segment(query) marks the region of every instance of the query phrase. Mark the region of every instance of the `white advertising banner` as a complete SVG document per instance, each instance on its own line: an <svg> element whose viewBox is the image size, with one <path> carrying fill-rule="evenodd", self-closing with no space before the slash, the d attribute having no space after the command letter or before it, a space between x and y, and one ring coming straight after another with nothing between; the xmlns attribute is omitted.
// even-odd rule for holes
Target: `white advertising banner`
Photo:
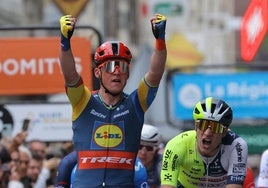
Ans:
<svg viewBox="0 0 268 188"><path fill-rule="evenodd" d="M25 118L30 119L29 127L28 130L29 134L26 141L37 139L49 142L52 141L68 141L72 140L71 106L69 103L63 104L12 104L0 105L0 129L2 136L13 136L21 130Z"/></svg>

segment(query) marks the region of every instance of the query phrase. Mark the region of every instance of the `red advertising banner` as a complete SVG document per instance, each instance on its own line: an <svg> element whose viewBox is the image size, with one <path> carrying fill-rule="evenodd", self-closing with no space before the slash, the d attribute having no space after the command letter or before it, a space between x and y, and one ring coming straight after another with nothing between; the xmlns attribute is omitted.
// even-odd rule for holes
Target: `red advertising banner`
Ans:
<svg viewBox="0 0 268 188"><path fill-rule="evenodd" d="M51 94L65 92L63 76L61 72L59 63L60 39L56 37L50 38L6 38L0 39L0 95L16 95L39 94ZM91 60L90 56L91 48L90 42L86 38L78 37L72 37L72 47L76 62L77 69L81 75L85 78L84 81L87 86L92 90L92 83Z"/></svg>
<svg viewBox="0 0 268 188"><path fill-rule="evenodd" d="M251 0L251 1L242 19L241 28L241 56L244 60L249 62L252 61L258 50L267 32L268 10L268 0Z"/></svg>

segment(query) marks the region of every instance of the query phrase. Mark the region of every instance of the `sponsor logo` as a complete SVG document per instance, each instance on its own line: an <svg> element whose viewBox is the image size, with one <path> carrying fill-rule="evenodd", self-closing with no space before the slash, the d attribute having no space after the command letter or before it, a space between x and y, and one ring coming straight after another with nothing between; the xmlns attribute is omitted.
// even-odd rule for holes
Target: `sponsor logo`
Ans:
<svg viewBox="0 0 268 188"><path fill-rule="evenodd" d="M165 174L164 176L164 180L167 181L171 181L172 179L172 175L168 173L169 174Z"/></svg>
<svg viewBox="0 0 268 188"><path fill-rule="evenodd" d="M135 163L135 171L139 171L140 169L144 168L143 164L139 161Z"/></svg>
<svg viewBox="0 0 268 188"><path fill-rule="evenodd" d="M118 151L110 151L104 150L106 151L79 151L78 154L79 163L78 164L78 169L98 169L103 168L122 169L134 169L135 153Z"/></svg>
<svg viewBox="0 0 268 188"><path fill-rule="evenodd" d="M246 164L242 163L238 164L234 164L233 167L233 173L245 173L246 171Z"/></svg>
<svg viewBox="0 0 268 188"><path fill-rule="evenodd" d="M231 181L234 182L243 182L244 180L244 176L240 175L238 176L231 176Z"/></svg>
<svg viewBox="0 0 268 188"><path fill-rule="evenodd" d="M242 152L243 150L240 143L237 143L235 147L237 152L238 160L238 162L242 162Z"/></svg>
<svg viewBox="0 0 268 188"><path fill-rule="evenodd" d="M116 125L112 125L106 124L99 127L95 130L94 136L94 140L97 145L101 147L112 148L118 146L122 142L123 138L123 133L121 129L121 128Z"/></svg>
<svg viewBox="0 0 268 188"><path fill-rule="evenodd" d="M177 162L178 158L178 156L179 155L175 154L172 161L172 171L176 171Z"/></svg>
<svg viewBox="0 0 268 188"><path fill-rule="evenodd" d="M90 114L91 114L104 119L105 117L106 119L106 115L103 114L95 111L93 108L90 112Z"/></svg>
<svg viewBox="0 0 268 188"><path fill-rule="evenodd" d="M127 110L118 114L114 115L114 119L115 118L126 115L127 114L129 114L129 110Z"/></svg>
<svg viewBox="0 0 268 188"><path fill-rule="evenodd" d="M167 149L167 151L165 153L164 158L167 159L171 158L172 152L171 150Z"/></svg>
<svg viewBox="0 0 268 188"><path fill-rule="evenodd" d="M162 164L162 170L167 170L168 166L168 162L164 160Z"/></svg>

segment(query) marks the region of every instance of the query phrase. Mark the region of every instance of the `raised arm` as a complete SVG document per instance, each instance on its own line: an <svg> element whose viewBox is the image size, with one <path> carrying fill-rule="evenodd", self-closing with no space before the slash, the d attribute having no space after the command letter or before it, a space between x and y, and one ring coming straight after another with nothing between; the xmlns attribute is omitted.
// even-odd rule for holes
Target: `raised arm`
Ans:
<svg viewBox="0 0 268 188"><path fill-rule="evenodd" d="M61 39L61 48L59 58L62 72L64 76L65 84L70 86L74 85L79 81L80 77L80 76L76 70L74 57L72 53L71 46L71 41L70 41L74 30L77 19L73 17L70 15L65 15L67 16L62 16L60 19Z"/></svg>
<svg viewBox="0 0 268 188"><path fill-rule="evenodd" d="M155 39L156 39L155 44L155 49L151 57L151 59L149 69L145 76L145 79L148 84L152 86L158 86L160 82L165 69L165 65L167 56L167 53L165 41L165 35L166 21L167 21L166 17L160 14L155 14L151 20L152 29Z"/></svg>

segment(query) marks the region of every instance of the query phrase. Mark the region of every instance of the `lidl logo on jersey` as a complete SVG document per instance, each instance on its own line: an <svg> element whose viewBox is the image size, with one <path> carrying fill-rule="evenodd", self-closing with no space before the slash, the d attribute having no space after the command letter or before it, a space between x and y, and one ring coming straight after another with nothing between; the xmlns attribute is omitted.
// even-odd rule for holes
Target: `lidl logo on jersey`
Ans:
<svg viewBox="0 0 268 188"><path fill-rule="evenodd" d="M92 145L92 149L100 149L107 148L120 149L124 149L124 142L123 123L118 123L120 124L105 124L99 125L95 124L94 129L95 130L93 140L94 138L94 141Z"/></svg>

